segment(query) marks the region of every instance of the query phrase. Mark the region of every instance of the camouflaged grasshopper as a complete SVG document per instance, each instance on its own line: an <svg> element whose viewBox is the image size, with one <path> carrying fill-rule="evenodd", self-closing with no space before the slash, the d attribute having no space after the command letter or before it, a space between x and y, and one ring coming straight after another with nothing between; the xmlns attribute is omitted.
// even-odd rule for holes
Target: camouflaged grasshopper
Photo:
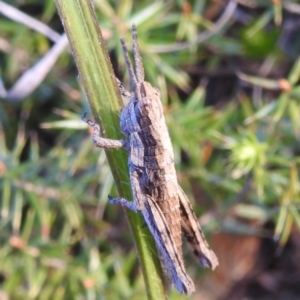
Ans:
<svg viewBox="0 0 300 300"><path fill-rule="evenodd" d="M194 284L185 270L182 253L182 245L181 234L183 233L203 267L214 269L218 264L218 260L206 241L190 203L186 195L178 184L174 163L174 153L163 113L163 109L160 97L160 92L149 83L144 81L144 71L138 47L136 28L133 24L132 30L133 42L133 53L135 65L135 73L131 64L126 46L121 38L122 46L134 93L127 92L118 80L121 95L130 96L130 101L121 113L120 126L123 134L127 136L129 140L112 140L100 137L100 129L99 125L83 116L83 120L94 128L93 139L95 146L102 148L125 148L129 153L128 161L133 199L133 203L122 198L109 198L110 203L119 203L136 212L141 213L155 241L164 265L167 269L175 287L179 292L189 295L195 290Z"/></svg>

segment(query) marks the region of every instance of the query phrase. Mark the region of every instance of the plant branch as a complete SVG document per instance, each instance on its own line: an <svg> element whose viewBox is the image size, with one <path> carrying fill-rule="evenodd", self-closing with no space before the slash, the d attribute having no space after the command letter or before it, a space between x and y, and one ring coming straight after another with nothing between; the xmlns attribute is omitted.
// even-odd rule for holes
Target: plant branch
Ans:
<svg viewBox="0 0 300 300"><path fill-rule="evenodd" d="M119 114L122 108L122 103L118 88L114 78L114 74L93 7L90 1L86 0L55 0L56 5L69 40L73 55L76 62L80 77L82 83L93 113L95 121L100 124L102 131L102 135L111 139L120 139ZM165 299L165 295L160 264L156 252L155 244L151 235L146 227L140 215L126 210L126 214L136 246L142 269L146 287L148 299ZM125 150L109 150L105 152L120 196L128 199L132 199L131 191L129 181L127 162L127 156Z"/></svg>

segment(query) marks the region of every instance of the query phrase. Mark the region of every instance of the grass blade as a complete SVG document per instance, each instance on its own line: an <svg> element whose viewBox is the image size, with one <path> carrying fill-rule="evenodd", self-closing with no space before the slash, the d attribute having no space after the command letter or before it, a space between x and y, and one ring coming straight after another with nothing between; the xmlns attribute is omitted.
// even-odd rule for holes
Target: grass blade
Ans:
<svg viewBox="0 0 300 300"><path fill-rule="evenodd" d="M106 136L112 139L120 139L119 114L122 107L121 100L115 80L113 76L114 74L111 64L98 23L93 7L90 1L84 0L55 0L56 5L69 40L83 86L94 116L96 122L100 123L102 130ZM148 299L165 299L165 294L160 265L157 255L153 255L156 251L154 242L147 228L145 228L142 218L137 214L127 211L126 214L129 222L140 260L142 268L147 291ZM112 151L108 150L106 153L120 197L121 196L128 199L132 199L128 176L127 159L126 151L120 150Z"/></svg>

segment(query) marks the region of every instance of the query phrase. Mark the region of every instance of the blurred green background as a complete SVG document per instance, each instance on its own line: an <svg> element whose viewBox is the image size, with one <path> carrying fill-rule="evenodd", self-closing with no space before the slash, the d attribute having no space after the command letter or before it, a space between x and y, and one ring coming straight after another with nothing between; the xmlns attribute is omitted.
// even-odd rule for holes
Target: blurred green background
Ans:
<svg viewBox="0 0 300 300"><path fill-rule="evenodd" d="M300 73L300 5L299 1L200 1L116 1L94 0L95 8L116 75L128 86L128 81L119 41L120 36L130 43L131 23L137 24L140 47L146 71L146 80L161 90L165 114L174 148L179 182L188 195L207 237L220 260L220 266L215 272L205 271L198 266L189 250L184 248L187 271L195 282L197 291L190 299L298 299L300 271L299 161L300 115L300 90L298 85ZM73 58L65 44L58 48L63 29L53 0L0 1L0 62L2 83L0 97L0 299L146 299L145 289L134 247L122 208L107 204L107 194L116 195L113 179L103 150L94 147L87 126L79 119L83 112L90 111L80 83ZM169 299L186 299L172 289Z"/></svg>

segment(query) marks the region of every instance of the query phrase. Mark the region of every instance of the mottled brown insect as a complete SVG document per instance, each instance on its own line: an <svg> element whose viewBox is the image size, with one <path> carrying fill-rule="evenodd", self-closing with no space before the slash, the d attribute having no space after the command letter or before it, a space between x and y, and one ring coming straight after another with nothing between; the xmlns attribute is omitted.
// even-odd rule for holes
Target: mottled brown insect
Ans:
<svg viewBox="0 0 300 300"><path fill-rule="evenodd" d="M100 128L98 124L87 119L84 114L82 119L94 128L93 139L95 146L103 148L125 148L129 153L128 163L130 172L131 185L133 194L133 203L122 198L110 198L110 203L119 203L136 212L140 212L155 240L159 252L174 284L179 292L189 295L195 290L194 283L185 271L182 253L182 242L181 237L183 233L203 267L214 269L218 264L218 259L208 245L187 197L178 183L174 163L174 153L163 113L163 109L160 97L160 92L149 83L144 81L144 71L138 47L136 27L132 26L133 42L133 53L135 65L135 73L132 67L124 41L121 39L124 54L134 92L130 93L123 88L122 84L118 81L119 87L122 94L130 97L130 101L121 113L120 124L122 132L129 140L110 140L99 136Z"/></svg>

